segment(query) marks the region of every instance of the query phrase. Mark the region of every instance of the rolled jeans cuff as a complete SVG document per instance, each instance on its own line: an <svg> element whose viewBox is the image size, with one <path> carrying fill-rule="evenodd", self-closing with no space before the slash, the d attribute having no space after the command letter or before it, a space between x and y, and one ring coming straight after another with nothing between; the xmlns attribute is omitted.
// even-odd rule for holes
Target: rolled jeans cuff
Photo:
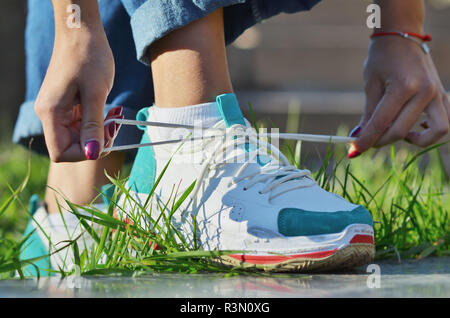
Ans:
<svg viewBox="0 0 450 318"><path fill-rule="evenodd" d="M155 41L161 38L175 29L180 28L196 20L200 19L221 8L237 4L245 3L245 0L222 0L210 1L162 0L148 0L141 5L131 16L131 26L136 47L137 58L143 63L149 65L151 61L147 53L148 47Z"/></svg>

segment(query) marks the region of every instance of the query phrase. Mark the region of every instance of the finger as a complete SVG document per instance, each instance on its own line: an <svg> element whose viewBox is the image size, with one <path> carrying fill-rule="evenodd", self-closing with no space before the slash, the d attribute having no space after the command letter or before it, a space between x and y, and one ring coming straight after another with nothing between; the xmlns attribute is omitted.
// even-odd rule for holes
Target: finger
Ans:
<svg viewBox="0 0 450 318"><path fill-rule="evenodd" d="M96 160L99 158L104 146L104 106L106 102L107 94L105 91L88 88L82 91L81 90L82 112L82 116L80 136L80 144L82 145L84 153L86 159L91 160Z"/></svg>
<svg viewBox="0 0 450 318"><path fill-rule="evenodd" d="M73 123L76 117L76 108L74 102L77 90L75 85L69 85L61 89L57 89L50 92L44 89L41 90L35 105L35 110L42 123L43 130L50 159L54 162L69 161L73 161L77 159L71 157L74 150L69 150L69 157L64 154L70 147L72 143L72 133L69 129Z"/></svg>
<svg viewBox="0 0 450 318"><path fill-rule="evenodd" d="M352 152L361 153L373 146L376 142L390 126L393 121L403 107L403 105L415 95L415 89L411 86L402 86L398 84L391 84L386 90L383 96L376 107L371 117L361 131L359 138L353 143Z"/></svg>
<svg viewBox="0 0 450 318"><path fill-rule="evenodd" d="M365 88L366 99L365 103L364 112L361 118L359 123L353 128L349 134L350 137L359 137L362 128L366 125L373 113L376 107L383 95L384 90L383 83L374 77L371 77L368 81Z"/></svg>
<svg viewBox="0 0 450 318"><path fill-rule="evenodd" d="M111 123L106 126L105 127L105 142L104 147L107 148L112 147L121 127L121 124ZM108 152L102 152L100 156L102 158L108 155L110 153ZM109 119L117 118L120 119L124 118L123 114L122 116L117 116Z"/></svg>
<svg viewBox="0 0 450 318"><path fill-rule="evenodd" d="M119 130L121 126L122 125L117 123L113 122L104 127L104 133L105 139L104 148L108 148L113 146L115 138L116 138ZM110 119L122 119L125 117L122 115L123 109L121 106L111 108L105 118L105 122ZM111 152L102 152L99 158L103 158L107 156Z"/></svg>
<svg viewBox="0 0 450 318"><path fill-rule="evenodd" d="M379 147L389 144L393 143L399 140L403 140L408 134L415 124L420 117L424 110L430 103L435 94L434 90L426 93L422 92L415 96L409 101L406 104L401 110L396 118L392 124L381 137L377 141L374 146Z"/></svg>
<svg viewBox="0 0 450 318"><path fill-rule="evenodd" d="M123 112L123 107L121 106L117 106L110 109L105 117L105 121L114 117L121 116Z"/></svg>
<svg viewBox="0 0 450 318"><path fill-rule="evenodd" d="M365 88L366 98L366 103L364 113L361 120L360 124L361 128L365 126L372 116L376 108L383 96L384 92L384 87L383 82L374 77L372 77L367 83Z"/></svg>
<svg viewBox="0 0 450 318"><path fill-rule="evenodd" d="M443 92L443 96L442 101L446 111L448 120L450 123L450 101L448 96L444 89Z"/></svg>
<svg viewBox="0 0 450 318"><path fill-rule="evenodd" d="M105 126L104 127L104 131L105 141L114 137L114 136L118 130L119 123L112 122ZM123 108L120 106L110 109L106 116L104 120L105 122L111 119L123 119L124 117L123 115L122 117Z"/></svg>
<svg viewBox="0 0 450 318"><path fill-rule="evenodd" d="M428 120L427 120L429 128L425 129L424 131L420 132L413 131L409 132L405 139L406 140L411 143L422 147L426 147L435 143L449 132L449 123L444 106L440 100L436 100L427 108L426 112L428 116Z"/></svg>

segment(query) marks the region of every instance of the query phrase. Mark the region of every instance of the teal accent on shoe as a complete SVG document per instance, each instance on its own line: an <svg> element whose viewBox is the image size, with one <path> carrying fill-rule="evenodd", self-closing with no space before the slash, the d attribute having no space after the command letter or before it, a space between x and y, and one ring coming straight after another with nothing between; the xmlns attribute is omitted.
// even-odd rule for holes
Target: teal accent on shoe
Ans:
<svg viewBox="0 0 450 318"><path fill-rule="evenodd" d="M29 202L29 213L30 211L31 215L34 215L37 210L39 207L40 199L38 195L37 194L33 194L30 199Z"/></svg>
<svg viewBox="0 0 450 318"><path fill-rule="evenodd" d="M373 226L373 222L371 214L363 206L359 206L351 211L323 212L315 212L294 208L287 208L280 211L278 218L278 228L280 233L286 236L305 236L327 234L338 233L343 231L348 226L352 224L365 224Z"/></svg>
<svg viewBox="0 0 450 318"><path fill-rule="evenodd" d="M229 93L227 94L223 94L216 97L216 101L221 115L227 127L237 124L246 126L246 124L237 99L235 93ZM270 158L262 158L258 154L257 161L260 166L263 166L270 162ZM249 152L256 149L255 145L245 144L245 151ZM252 146L253 150L249 147Z"/></svg>
<svg viewBox="0 0 450 318"><path fill-rule="evenodd" d="M103 186L102 186L101 190L103 202L104 202L106 206L109 206L111 204L111 200L113 197L115 189L115 186L112 184L107 184Z"/></svg>
<svg viewBox="0 0 450 318"><path fill-rule="evenodd" d="M148 113L149 107L146 107L139 110L136 116L136 119L139 121L147 121L148 115ZM138 129L145 131L147 127L148 126L138 125L137 124Z"/></svg>
<svg viewBox="0 0 450 318"><path fill-rule="evenodd" d="M245 126L245 121L237 100L236 95L232 93L223 94L216 97L216 101L220 112L223 119L227 127L231 127L233 125L237 124Z"/></svg>
<svg viewBox="0 0 450 318"><path fill-rule="evenodd" d="M131 188L131 190L137 193L148 194L151 190L154 184L155 180L155 173L156 167L154 157L154 152L152 147L141 147L138 151L131 171L128 183ZM150 139L147 133L144 133L142 138L141 143L150 143Z"/></svg>
<svg viewBox="0 0 450 318"><path fill-rule="evenodd" d="M25 248L21 251L20 255L20 259L23 260L30 259L43 256L49 254L48 249L44 244L41 239L37 233L32 220L30 220L26 229L24 233L23 238L24 238L32 232L33 232L28 239L24 244ZM33 262L33 263L39 270L39 275L42 277L54 276L54 274L46 270L52 270L49 257L48 256L40 260ZM37 277L37 271L35 267L31 265L26 265L23 269L25 276L30 277Z"/></svg>

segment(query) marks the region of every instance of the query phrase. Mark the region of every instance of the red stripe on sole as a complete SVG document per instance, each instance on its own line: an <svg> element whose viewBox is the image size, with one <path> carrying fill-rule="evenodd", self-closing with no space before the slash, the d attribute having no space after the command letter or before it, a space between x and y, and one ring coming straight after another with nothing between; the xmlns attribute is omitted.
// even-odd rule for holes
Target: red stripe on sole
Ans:
<svg viewBox="0 0 450 318"><path fill-rule="evenodd" d="M253 255L233 254L228 256L243 262L253 264L269 264L278 263L289 260L294 259L310 258L317 259L328 257L338 250L336 249L332 250L309 253L300 254L285 256L273 256L263 255L265 256Z"/></svg>
<svg viewBox="0 0 450 318"><path fill-rule="evenodd" d="M359 235L355 235L350 242L351 244L356 243L363 243L374 244L374 240L373 236L369 235L365 235L357 234Z"/></svg>

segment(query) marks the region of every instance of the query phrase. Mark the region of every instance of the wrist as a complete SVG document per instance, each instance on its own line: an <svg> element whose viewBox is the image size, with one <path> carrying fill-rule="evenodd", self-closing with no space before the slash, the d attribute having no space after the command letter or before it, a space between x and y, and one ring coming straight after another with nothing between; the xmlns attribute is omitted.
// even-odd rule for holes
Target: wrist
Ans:
<svg viewBox="0 0 450 318"><path fill-rule="evenodd" d="M381 10L381 28L374 30L376 32L400 31L405 32L424 33L425 9L423 0L410 0L406 1L402 0L375 0L374 2L380 6Z"/></svg>
<svg viewBox="0 0 450 318"><path fill-rule="evenodd" d="M62 50L72 52L89 52L93 50L100 49L109 46L104 30L99 28L87 28L82 26L75 32L68 32L70 33L63 32L55 33L55 40L54 45L57 50Z"/></svg>
<svg viewBox="0 0 450 318"><path fill-rule="evenodd" d="M373 29L373 33L390 32L405 32L412 33L423 34L425 33L424 29L423 24L411 24L403 23L405 24L395 23L384 23L386 24L382 24L382 27L377 29Z"/></svg>
<svg viewBox="0 0 450 318"><path fill-rule="evenodd" d="M402 37L400 38L406 39L413 42L419 46L421 47L425 54L429 54L430 50L426 42L430 42L432 39L431 35L427 34L423 34L407 32L393 31L390 31L386 32L376 32L372 34L371 39L383 37Z"/></svg>
<svg viewBox="0 0 450 318"><path fill-rule="evenodd" d="M95 35L104 32L97 1L87 0L52 0L54 10L55 32L55 37L79 37L80 35L89 34Z"/></svg>

